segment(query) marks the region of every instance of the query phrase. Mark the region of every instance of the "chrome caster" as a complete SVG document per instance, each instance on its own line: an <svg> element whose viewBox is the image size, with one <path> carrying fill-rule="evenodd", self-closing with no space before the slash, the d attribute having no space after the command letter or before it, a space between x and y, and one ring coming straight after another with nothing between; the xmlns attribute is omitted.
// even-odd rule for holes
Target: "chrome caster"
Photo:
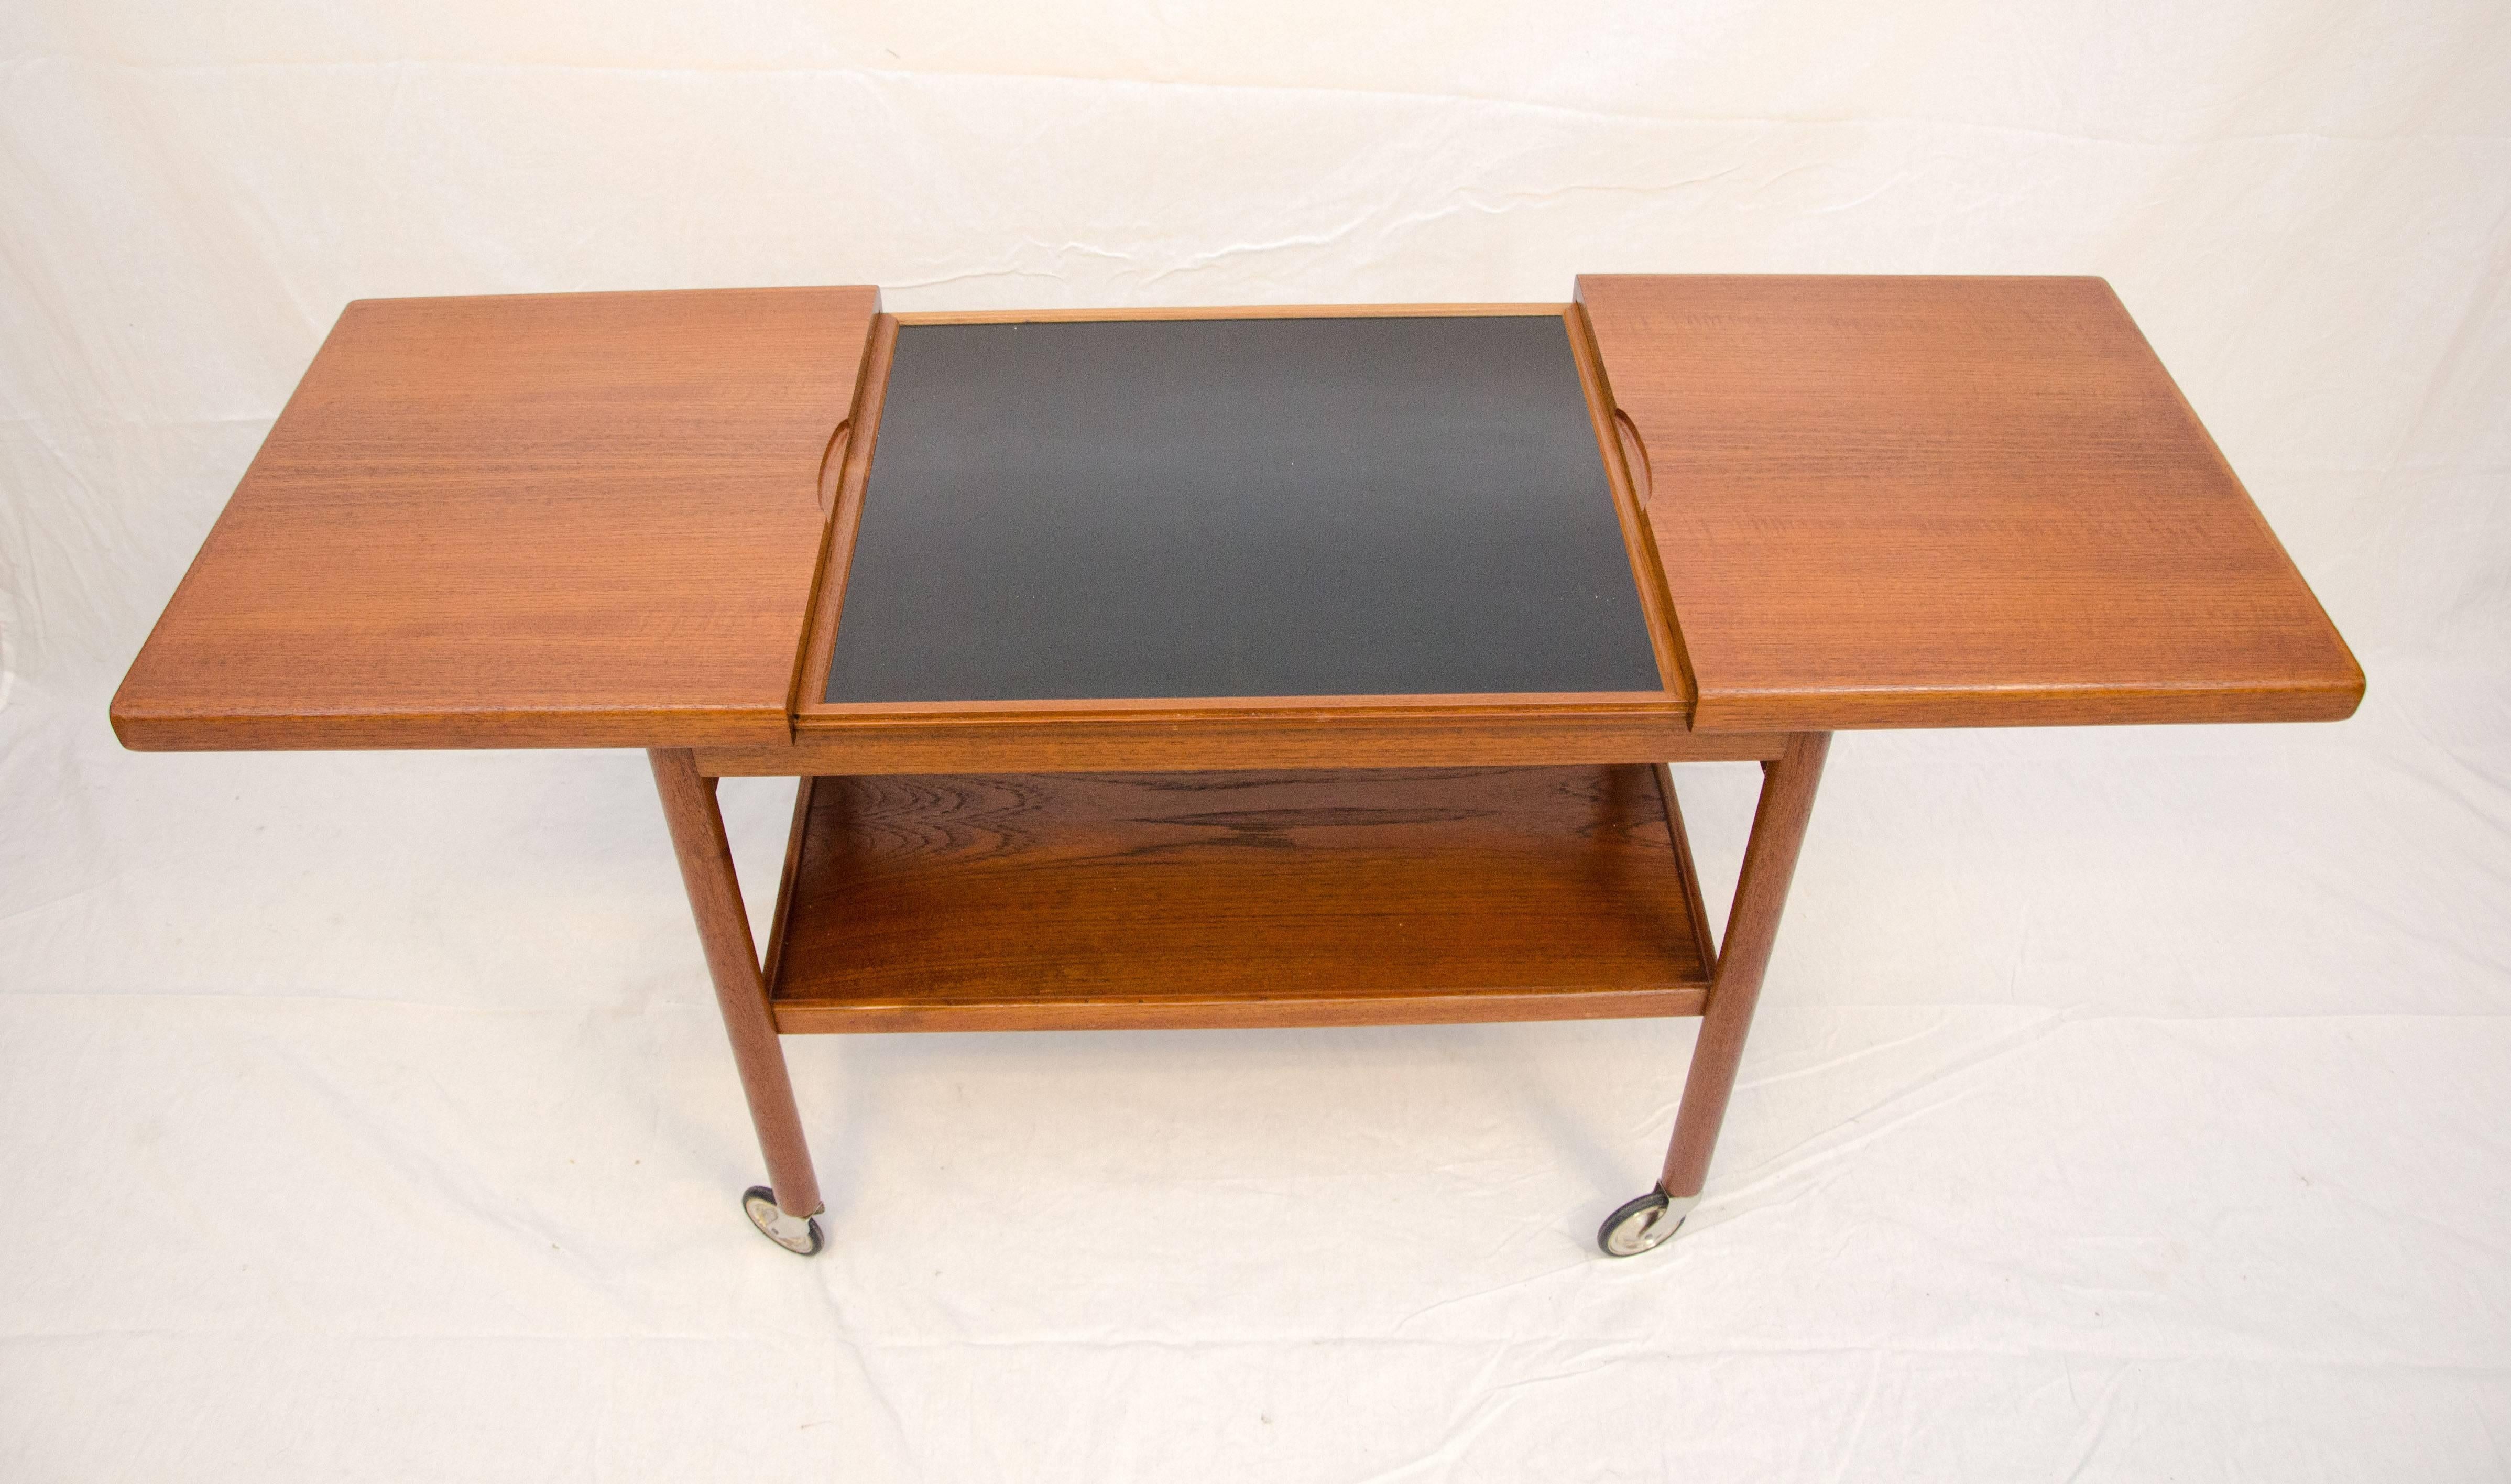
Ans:
<svg viewBox="0 0 2511 1484"><path fill-rule="evenodd" d="M1606 1256L1621 1258L1639 1255L1659 1246L1674 1236L1700 1199L1698 1194L1675 1199L1659 1191L1651 1191L1623 1204L1604 1221L1598 1232L1598 1246Z"/></svg>
<svg viewBox="0 0 2511 1484"><path fill-rule="evenodd" d="M772 1189L755 1185L744 1192L742 1202L745 1213L761 1233L788 1251L804 1256L814 1255L822 1249L824 1241L823 1231L815 1217L795 1217L787 1215L778 1208Z"/></svg>

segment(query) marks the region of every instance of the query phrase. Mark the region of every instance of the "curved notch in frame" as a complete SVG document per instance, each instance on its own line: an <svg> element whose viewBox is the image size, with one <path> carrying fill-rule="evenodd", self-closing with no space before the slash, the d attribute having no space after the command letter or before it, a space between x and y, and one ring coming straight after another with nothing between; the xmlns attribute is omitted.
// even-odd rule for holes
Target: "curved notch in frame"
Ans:
<svg viewBox="0 0 2511 1484"><path fill-rule="evenodd" d="M1652 504L1653 488L1652 473L1644 444L1635 424L1626 411L1616 408L1612 414L1615 431L1641 505L1643 509Z"/></svg>
<svg viewBox="0 0 2511 1484"><path fill-rule="evenodd" d="M837 490L850 443L851 419L840 421L831 435L818 474L817 487L817 500L824 520L833 514Z"/></svg>

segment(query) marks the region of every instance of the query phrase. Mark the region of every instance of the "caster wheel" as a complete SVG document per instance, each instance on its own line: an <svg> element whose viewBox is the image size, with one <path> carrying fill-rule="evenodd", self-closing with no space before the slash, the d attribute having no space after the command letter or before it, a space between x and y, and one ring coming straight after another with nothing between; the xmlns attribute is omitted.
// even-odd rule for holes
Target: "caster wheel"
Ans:
<svg viewBox="0 0 2511 1484"><path fill-rule="evenodd" d="M814 1255L822 1249L824 1241L823 1231L815 1217L793 1217L784 1214L777 1205L772 1190L763 1186L750 1188L742 1197L743 1209L752 1223L772 1241L787 1250L802 1256Z"/></svg>
<svg viewBox="0 0 2511 1484"><path fill-rule="evenodd" d="M1598 1233L1598 1245L1605 1255L1619 1258L1639 1255L1659 1246L1675 1235L1699 1198L1695 1195L1677 1201L1660 1191L1650 1191L1624 1204L1605 1219Z"/></svg>

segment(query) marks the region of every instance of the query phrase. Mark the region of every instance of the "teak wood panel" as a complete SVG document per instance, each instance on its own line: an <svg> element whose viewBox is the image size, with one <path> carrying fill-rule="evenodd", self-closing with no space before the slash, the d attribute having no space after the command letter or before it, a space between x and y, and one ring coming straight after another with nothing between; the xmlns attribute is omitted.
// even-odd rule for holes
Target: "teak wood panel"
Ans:
<svg viewBox="0 0 2511 1484"><path fill-rule="evenodd" d="M1163 702L1059 714L1028 703L982 711L903 712L801 726L790 742L696 750L701 770L715 776L1038 770L1098 771L1267 767L1334 768L1526 765L1670 761L1767 761L1781 755L1783 735L1693 732L1681 707L1599 703L1589 696L1507 697L1496 707L1426 698L1412 706L1319 708L1276 701L1178 710Z"/></svg>
<svg viewBox="0 0 2511 1484"><path fill-rule="evenodd" d="M1695 692L1693 726L1704 731L1895 726L2331 720L2351 714L2363 690L2363 674L2274 535L2107 285L2096 278L1582 277L1577 285L1616 408L1633 423L1651 523Z"/></svg>
<svg viewBox="0 0 2511 1484"><path fill-rule="evenodd" d="M1573 306L1519 303L969 312L878 316L835 479L827 555L794 695L792 742L709 750L700 764L719 773L915 772L1037 768L1104 770L1248 766L1360 767L1651 761L1670 757L1766 758L1777 756L1778 738L1753 738L1698 755L1687 749L1689 692L1642 508L1615 444L1591 343ZM878 443L888 371L900 325L1193 319L1492 315L1565 317L1575 366L1595 415L1600 460L1633 541L1633 575L1652 644L1661 655L1663 692L1253 697L1114 697L1103 700L835 704L819 698L815 681L829 669Z"/></svg>
<svg viewBox="0 0 2511 1484"><path fill-rule="evenodd" d="M1709 974L1654 769L1635 766L1351 772L828 777L809 781L774 957L776 1021L784 1032L1364 1024L1687 1014L1700 1010Z"/></svg>
<svg viewBox="0 0 2511 1484"><path fill-rule="evenodd" d="M347 306L204 545L114 700L112 722L126 746L147 749L675 745L781 741L825 527L816 478L853 397L877 293L856 287L358 301Z"/></svg>

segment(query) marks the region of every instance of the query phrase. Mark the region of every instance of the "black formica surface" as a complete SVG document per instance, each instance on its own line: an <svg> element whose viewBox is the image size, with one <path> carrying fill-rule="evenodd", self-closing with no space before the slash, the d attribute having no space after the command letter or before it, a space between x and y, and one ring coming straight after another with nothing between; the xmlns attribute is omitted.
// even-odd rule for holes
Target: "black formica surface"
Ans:
<svg viewBox="0 0 2511 1484"><path fill-rule="evenodd" d="M1661 687L1622 530L1563 321L1557 316L1187 320L905 327L900 331L825 694L837 702L1657 690Z"/></svg>

